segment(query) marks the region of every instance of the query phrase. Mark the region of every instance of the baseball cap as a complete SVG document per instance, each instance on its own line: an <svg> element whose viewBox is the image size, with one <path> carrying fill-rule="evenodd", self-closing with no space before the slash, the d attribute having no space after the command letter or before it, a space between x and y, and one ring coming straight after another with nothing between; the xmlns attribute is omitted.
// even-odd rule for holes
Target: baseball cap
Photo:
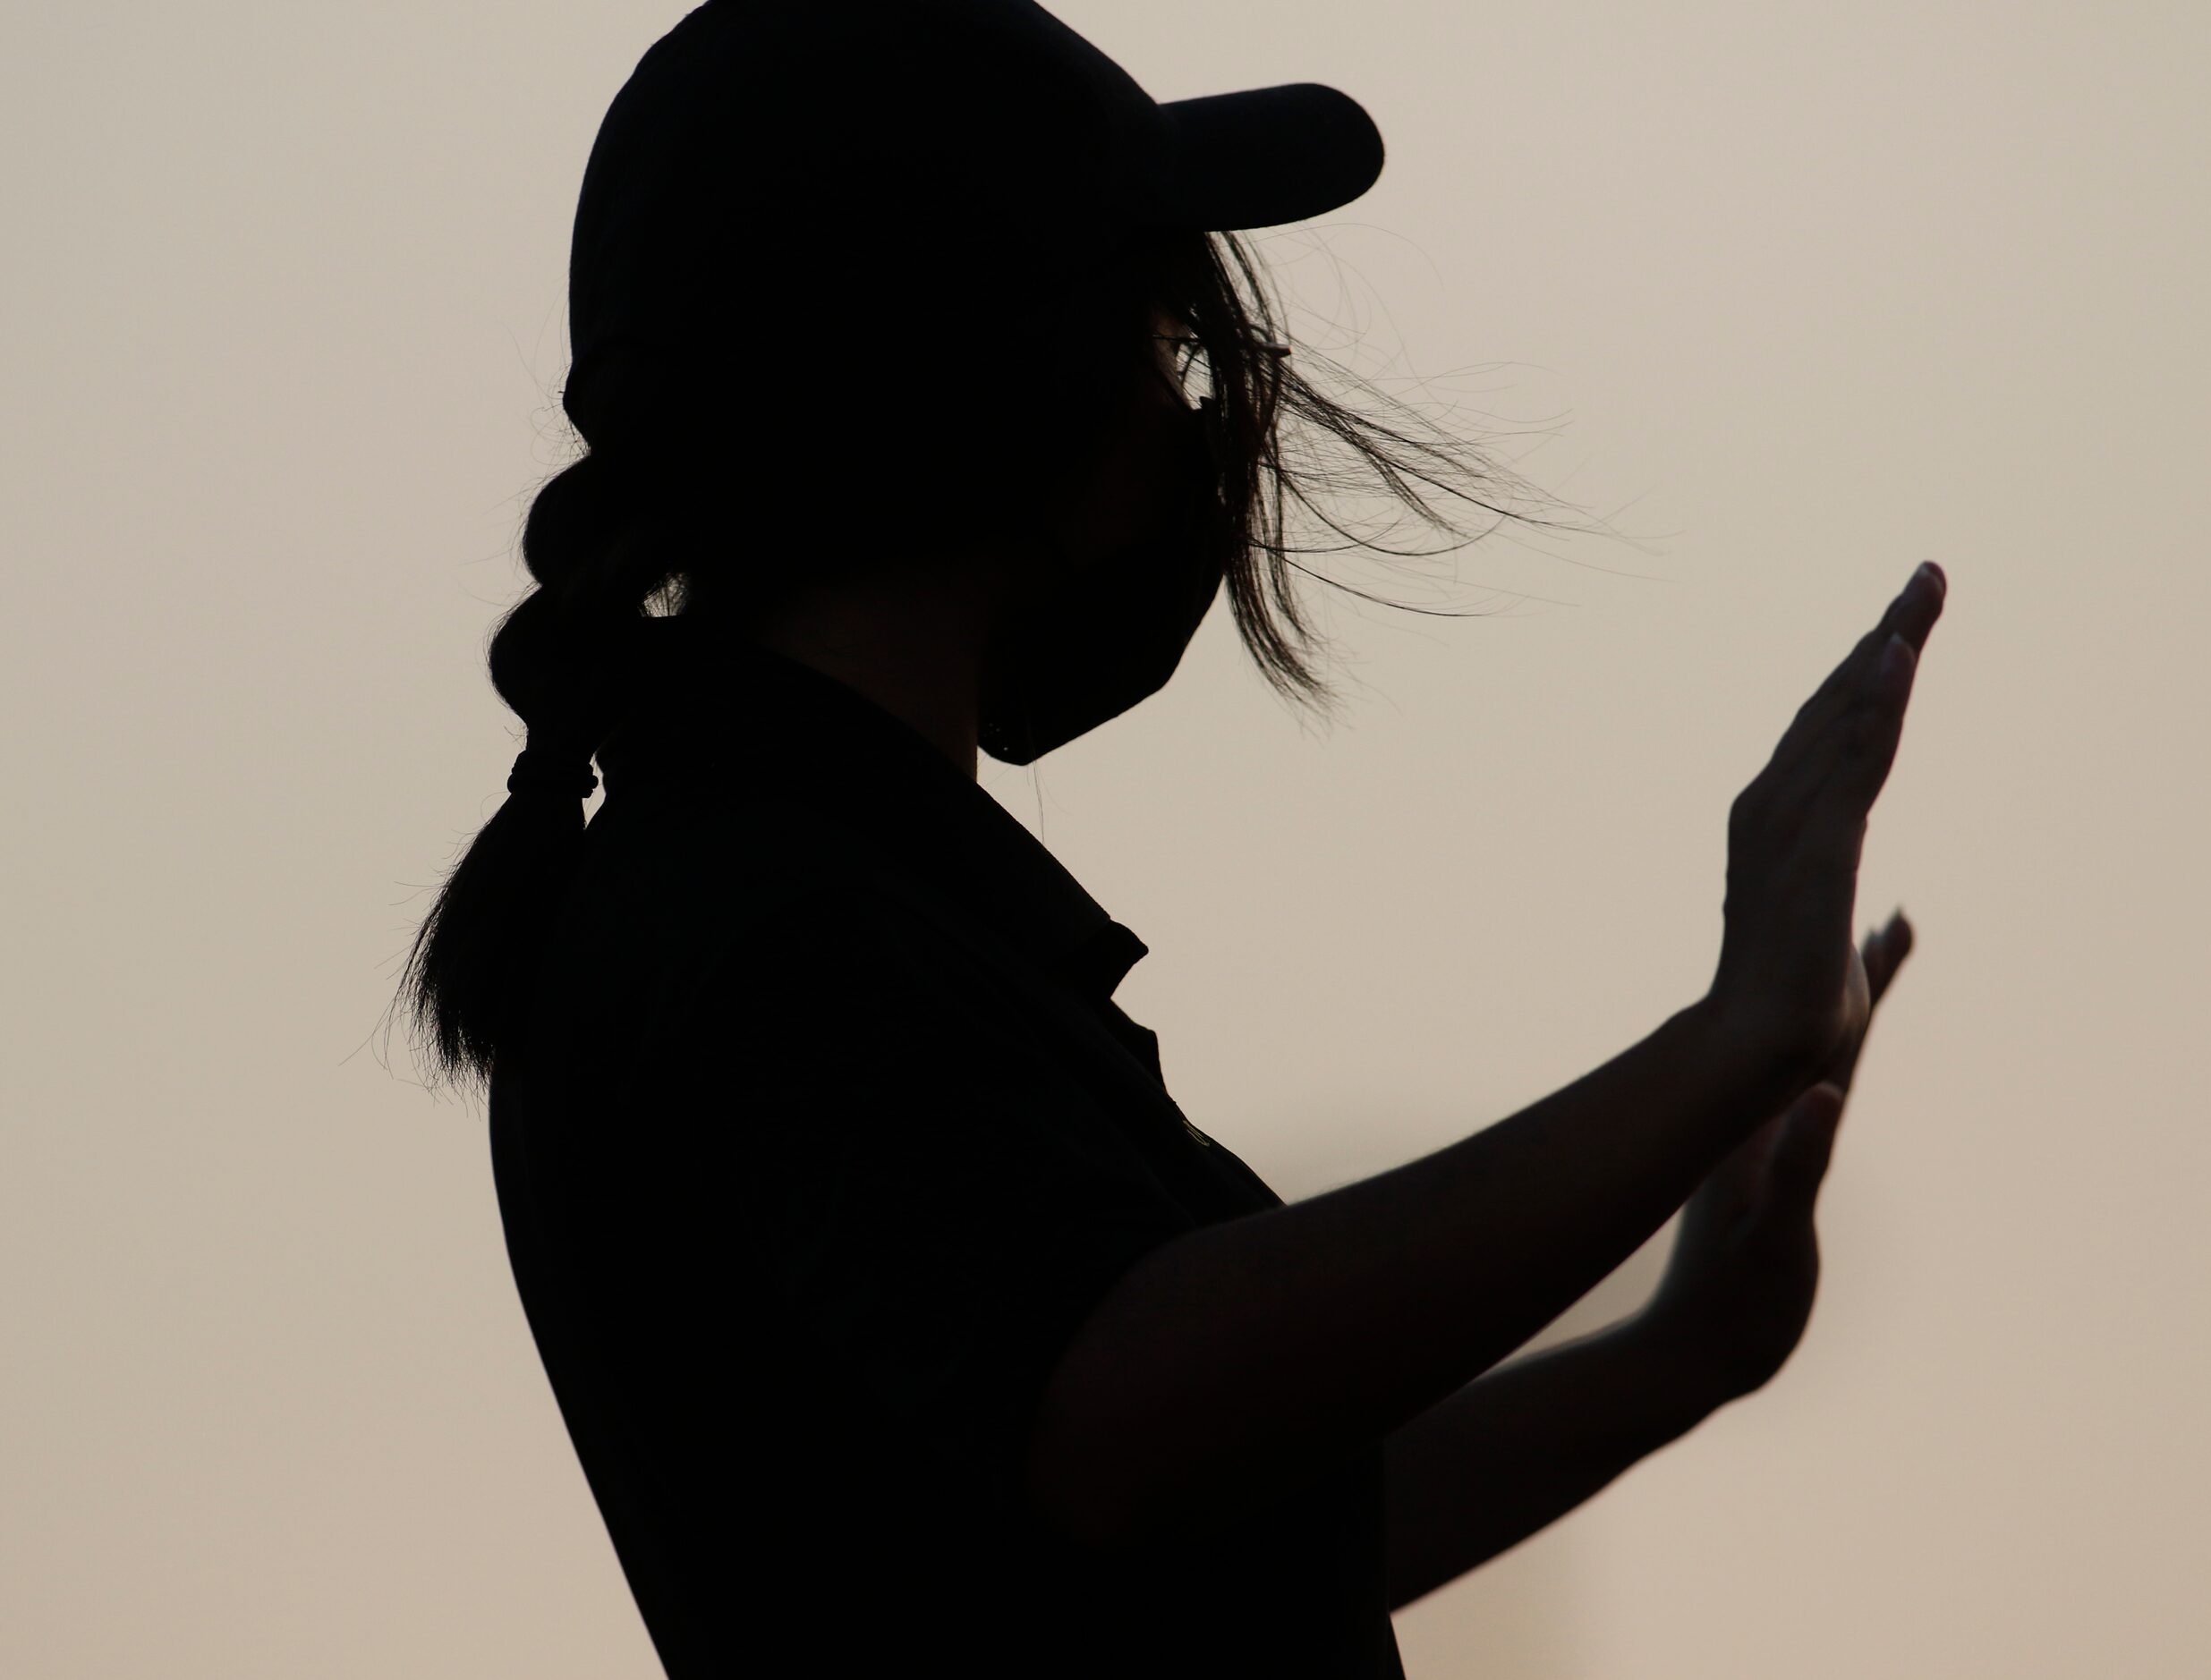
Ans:
<svg viewBox="0 0 2211 1680"><path fill-rule="evenodd" d="M1232 231L1281 225L1343 207L1373 185L1384 160L1380 132L1356 100L1331 87L1302 82L1159 102L1099 48L1032 0L706 0L647 50L607 110L588 159L574 224L568 277L572 361L563 406L589 442L649 430L672 389L717 378L785 384L812 373L855 372L885 354L881 334L925 331L1074 283L1157 230Z"/></svg>

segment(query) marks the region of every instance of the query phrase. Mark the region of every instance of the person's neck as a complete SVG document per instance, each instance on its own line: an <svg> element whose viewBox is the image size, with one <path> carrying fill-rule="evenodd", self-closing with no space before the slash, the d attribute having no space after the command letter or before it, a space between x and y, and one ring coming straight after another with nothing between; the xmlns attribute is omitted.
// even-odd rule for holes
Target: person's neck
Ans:
<svg viewBox="0 0 2211 1680"><path fill-rule="evenodd" d="M912 728L972 781L979 769L979 682L984 620L982 602L972 593L909 577L846 583L782 605L746 626L748 639L847 685Z"/></svg>

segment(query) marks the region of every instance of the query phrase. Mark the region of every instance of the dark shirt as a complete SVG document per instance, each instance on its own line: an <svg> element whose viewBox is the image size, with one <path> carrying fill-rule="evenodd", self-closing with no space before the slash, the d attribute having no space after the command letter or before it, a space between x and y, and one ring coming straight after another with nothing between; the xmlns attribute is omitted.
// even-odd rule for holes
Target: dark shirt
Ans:
<svg viewBox="0 0 2211 1680"><path fill-rule="evenodd" d="M607 787L532 991L524 1040L492 1080L489 1116L497 1193L517 1286L564 1419L641 1613L672 1680L743 1675L887 1676L925 1665L968 1677L1402 1677L1386 1599L1381 1441L1291 1474L1232 1523L1098 1556L1056 1538L1021 1498L1021 1453L1047 1377L1090 1311L1137 1259L1182 1232L1282 1204L1233 1152L1192 1126L1163 1086L1155 1038L1110 997L1144 950L987 791L908 726L851 688L789 659L664 619L668 649L637 710L598 753Z"/></svg>

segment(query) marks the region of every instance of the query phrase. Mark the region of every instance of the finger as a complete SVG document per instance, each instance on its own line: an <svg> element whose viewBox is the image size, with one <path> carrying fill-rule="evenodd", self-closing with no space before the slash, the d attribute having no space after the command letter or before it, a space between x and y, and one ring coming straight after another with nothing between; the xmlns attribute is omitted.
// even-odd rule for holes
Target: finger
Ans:
<svg viewBox="0 0 2211 1680"><path fill-rule="evenodd" d="M1918 664L1918 652L1909 641L1898 637L1889 642L1883 662L1876 666L1863 701L1832 734L1833 769L1825 791L1841 802L1842 813L1859 824L1875 802L1891 772L1900 743Z"/></svg>
<svg viewBox="0 0 2211 1680"><path fill-rule="evenodd" d="M1773 1192L1784 1206L1809 1212L1829 1166L1845 1099L1841 1089L1824 1082L1807 1090L1790 1109L1788 1124L1773 1157L1771 1171Z"/></svg>
<svg viewBox="0 0 2211 1680"><path fill-rule="evenodd" d="M1792 748L1790 761L1818 756L1820 747L1831 739L1836 725L1892 688L1896 675L1883 665L1892 637L1900 637L1914 655L1923 649L1943 606L1943 588L1927 562L1891 605L1879 624L1860 641L1835 675L1842 678L1824 689L1801 739Z"/></svg>
<svg viewBox="0 0 2211 1680"><path fill-rule="evenodd" d="M1754 785L1763 808L1787 816L1802 859L1823 869L1854 874L1861 859L1867 817L1893 766L1914 678L1916 657L1909 642L1899 641L1898 663L1872 674L1864 691L1823 737L1779 774L1771 772Z"/></svg>
<svg viewBox="0 0 2211 1680"><path fill-rule="evenodd" d="M1915 649L1923 649L1935 620L1940 616L1946 594L1946 577L1934 562L1926 561L1915 572L1874 627L1863 636L1817 691L1803 705L1771 758L1773 773L1783 774L1825 734L1835 719L1860 700L1890 634L1901 634Z"/></svg>
<svg viewBox="0 0 2211 1680"><path fill-rule="evenodd" d="M1946 605L1947 578L1940 564L1926 559L1914 573L1912 586L1902 591L1891 605L1889 630L1903 635L1916 649L1923 650Z"/></svg>
<svg viewBox="0 0 2211 1680"><path fill-rule="evenodd" d="M1705 1217L1721 1222L1722 1229L1762 1198L1772 1158L1780 1147L1790 1110L1784 1109L1759 1126L1710 1174L1697 1192L1697 1209Z"/></svg>
<svg viewBox="0 0 2211 1680"><path fill-rule="evenodd" d="M1871 1004L1877 1004L1893 968L1891 933L1893 922L1869 933L1861 946L1862 964L1867 977Z"/></svg>
<svg viewBox="0 0 2211 1680"><path fill-rule="evenodd" d="M1887 925L1869 937L1866 944L1864 959L1872 1005L1878 1005L1894 974L1912 948L1912 929L1900 908Z"/></svg>

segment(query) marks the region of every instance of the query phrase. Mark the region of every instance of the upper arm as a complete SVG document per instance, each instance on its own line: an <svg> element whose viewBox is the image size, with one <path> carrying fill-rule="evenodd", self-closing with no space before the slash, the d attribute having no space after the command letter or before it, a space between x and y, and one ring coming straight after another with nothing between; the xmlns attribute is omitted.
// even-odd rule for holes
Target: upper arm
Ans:
<svg viewBox="0 0 2211 1680"><path fill-rule="evenodd" d="M1027 1506L1026 1447L1047 1379L1099 1301L1137 1260L1192 1223L1088 1089L1055 1062L1046 1043L997 1007L990 984L965 959L872 909L868 914L778 916L733 949L705 990L697 1048L718 1063L727 1102L708 1119L748 1261L819 1353L871 1396L891 1426L973 1474L999 1499Z"/></svg>

